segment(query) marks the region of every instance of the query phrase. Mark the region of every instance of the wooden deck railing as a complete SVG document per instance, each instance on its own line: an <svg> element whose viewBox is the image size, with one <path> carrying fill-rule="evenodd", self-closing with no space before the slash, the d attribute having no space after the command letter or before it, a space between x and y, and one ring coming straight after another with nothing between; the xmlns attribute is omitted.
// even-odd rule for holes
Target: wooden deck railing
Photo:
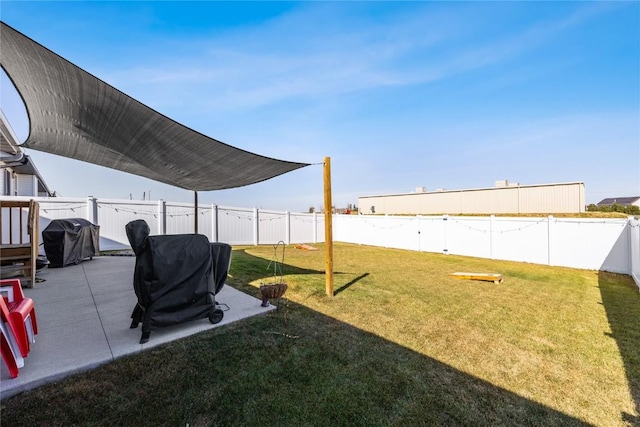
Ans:
<svg viewBox="0 0 640 427"><path fill-rule="evenodd" d="M33 200L28 201L0 201L0 271L3 277L21 274L24 279L22 284L26 287L33 287L35 284L36 262L38 256L39 238L39 204Z"/></svg>

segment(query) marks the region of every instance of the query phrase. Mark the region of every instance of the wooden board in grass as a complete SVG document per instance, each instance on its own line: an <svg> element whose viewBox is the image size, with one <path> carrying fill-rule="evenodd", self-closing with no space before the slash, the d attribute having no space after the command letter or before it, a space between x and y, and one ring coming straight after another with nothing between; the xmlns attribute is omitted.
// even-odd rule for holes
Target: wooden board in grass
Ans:
<svg viewBox="0 0 640 427"><path fill-rule="evenodd" d="M294 248L299 249L310 251L317 251L318 249L309 245L303 244L298 244L294 246L296 247Z"/></svg>
<svg viewBox="0 0 640 427"><path fill-rule="evenodd" d="M451 276L459 279L474 280L485 281L489 281L493 282L497 284L503 281L502 274L486 273L480 273L460 272L456 272L451 274Z"/></svg>

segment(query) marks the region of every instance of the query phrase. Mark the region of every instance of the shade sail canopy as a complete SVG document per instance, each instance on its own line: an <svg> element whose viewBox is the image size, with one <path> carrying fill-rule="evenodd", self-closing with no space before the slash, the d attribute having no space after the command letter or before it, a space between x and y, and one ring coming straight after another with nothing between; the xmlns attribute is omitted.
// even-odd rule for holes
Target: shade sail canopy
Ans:
<svg viewBox="0 0 640 427"><path fill-rule="evenodd" d="M30 131L24 147L75 159L142 176L153 180L193 191L206 191L239 187L263 181L308 165L265 157L236 148L202 134L182 125L146 106L83 70L7 25L1 21L0 46L0 64L15 86L25 103L30 122Z"/></svg>

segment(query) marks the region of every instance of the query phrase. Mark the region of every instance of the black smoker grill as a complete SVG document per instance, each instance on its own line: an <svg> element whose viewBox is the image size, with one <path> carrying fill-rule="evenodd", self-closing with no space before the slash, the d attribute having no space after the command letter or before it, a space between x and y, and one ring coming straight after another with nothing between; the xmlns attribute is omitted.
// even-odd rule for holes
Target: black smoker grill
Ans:
<svg viewBox="0 0 640 427"><path fill-rule="evenodd" d="M46 255L50 267L63 267L72 264L76 264L88 258L90 259L99 254L99 231L100 227L85 219L79 218L53 220L42 232L42 236Z"/></svg>
<svg viewBox="0 0 640 427"><path fill-rule="evenodd" d="M150 332L159 327L168 326L198 319L208 318L211 323L219 323L223 317L223 312L216 303L215 296L222 288L227 277L231 258L231 246L223 243L210 243L206 236L198 234L169 235L149 236L150 229L144 220L136 220L126 224L126 233L136 257L133 285L138 300L133 310L131 328L135 328L142 322L141 344L149 340Z"/></svg>

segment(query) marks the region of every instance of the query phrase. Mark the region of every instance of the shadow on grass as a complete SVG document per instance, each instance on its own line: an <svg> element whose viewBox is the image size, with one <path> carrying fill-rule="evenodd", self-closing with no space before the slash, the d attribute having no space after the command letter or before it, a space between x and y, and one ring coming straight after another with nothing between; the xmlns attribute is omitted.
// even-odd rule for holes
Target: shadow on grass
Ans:
<svg viewBox="0 0 640 427"><path fill-rule="evenodd" d="M335 290L334 295L334 296L344 291L354 284L370 275L368 274L370 273L364 273L339 288Z"/></svg>
<svg viewBox="0 0 640 427"><path fill-rule="evenodd" d="M201 333L131 356L124 357L91 371L1 401L2 425L163 425L224 426L303 425L310 426L465 425L484 426L509 425L582 426L584 422L444 364L434 359L296 303L284 300L281 309L264 316L258 316ZM266 261L248 254L234 253L233 281L239 284L248 279L257 280L265 276ZM320 271L285 266L285 274L324 274ZM362 275L343 286L345 290L366 275ZM254 287L233 285L238 288L255 291Z"/></svg>
<svg viewBox="0 0 640 427"><path fill-rule="evenodd" d="M246 281L250 282L273 275L271 263L274 261L250 254L246 249L240 249L238 250L233 250L231 269L230 273L234 277L241 277ZM279 261L279 268L286 275L324 274L324 270L318 270L301 268L290 264L281 264Z"/></svg>
<svg viewBox="0 0 640 427"><path fill-rule="evenodd" d="M636 412L640 414L640 296L637 288L630 277L612 273L598 272L599 287L609 324L612 331L610 335L615 339L621 355L630 389L630 393L635 404ZM621 418L631 425L640 425L640 417L622 412Z"/></svg>
<svg viewBox="0 0 640 427"><path fill-rule="evenodd" d="M233 277L231 281L235 287L246 292L254 294L256 290L250 286L245 284L263 279L267 282L273 276L272 269L272 261L250 254L246 250L243 249L234 251L231 273ZM325 275L325 270L304 269L290 264L283 264L277 268L280 268L284 275ZM337 288L334 292L334 296L336 296L361 280L369 276L369 273L364 273ZM334 272L334 278L350 274L343 272Z"/></svg>
<svg viewBox="0 0 640 427"><path fill-rule="evenodd" d="M271 260L250 254L246 249L234 250L230 274L232 278L228 282L238 289L253 295L257 290L247 283L263 280L267 282L274 277L272 262ZM286 275L325 275L325 270L307 269L284 263L277 267ZM345 290L360 280L368 276L370 273L365 273L338 288L334 293L334 296ZM341 276L350 274L346 272L334 272L334 276Z"/></svg>
<svg viewBox="0 0 640 427"><path fill-rule="evenodd" d="M89 372L2 401L2 425L182 425L199 426L326 425L346 426L423 425L555 425L560 426L587 425L579 420L453 368L433 359L295 303L288 302L281 310L211 330L132 356L122 358Z"/></svg>

